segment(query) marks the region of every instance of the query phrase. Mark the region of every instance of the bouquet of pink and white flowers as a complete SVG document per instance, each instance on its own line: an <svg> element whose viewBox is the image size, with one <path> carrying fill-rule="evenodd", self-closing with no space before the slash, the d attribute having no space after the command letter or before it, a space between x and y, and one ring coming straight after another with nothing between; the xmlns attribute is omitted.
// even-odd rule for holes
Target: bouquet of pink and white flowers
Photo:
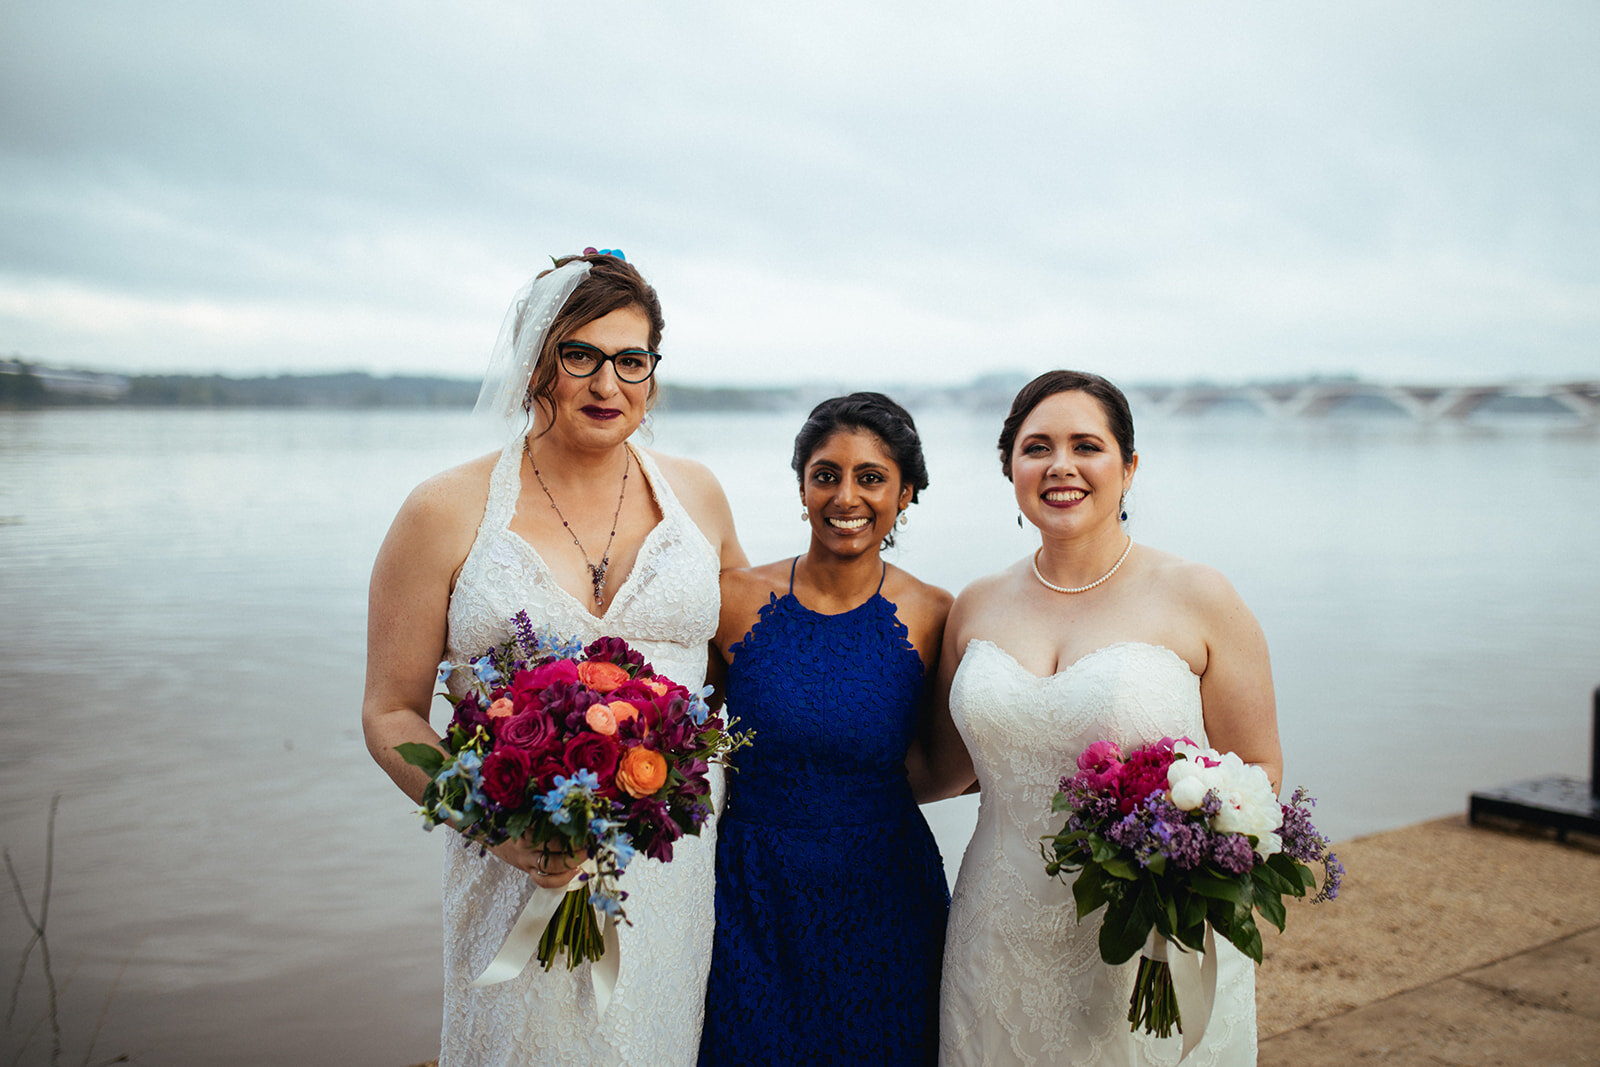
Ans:
<svg viewBox="0 0 1600 1067"><path fill-rule="evenodd" d="M558 951L566 950L568 967L600 958L605 950L595 909L626 923L619 880L638 851L667 863L679 836L697 834L712 812L708 768L748 741L705 704L710 687L695 692L657 673L623 640L604 637L586 646L536 635L526 613L517 613L512 638L468 663L441 662L438 682L460 673L469 690L453 702L454 714L440 748L415 742L396 746L403 758L431 775L421 803L426 829L445 823L484 848L518 837L557 853L588 851L590 861L556 908L539 943L538 957L548 971Z"/></svg>
<svg viewBox="0 0 1600 1067"><path fill-rule="evenodd" d="M1259 964L1263 943L1253 915L1257 912L1282 931L1286 918L1284 895L1322 900L1336 897L1343 869L1308 816L1314 799L1298 788L1287 805L1280 803L1263 768L1243 763L1239 756L1165 738L1124 755L1113 741L1098 741L1077 758L1078 772L1062 779L1051 810L1070 813L1060 833L1045 839L1046 871L1052 875L1081 871L1072 883L1079 919L1105 906L1098 939L1102 959L1109 964L1123 964L1156 938L1203 953L1207 925ZM1170 968L1165 959L1146 956L1139 965L1128 1016L1132 1028L1166 1037L1183 1028ZM1319 891L1310 863L1322 864L1325 879Z"/></svg>

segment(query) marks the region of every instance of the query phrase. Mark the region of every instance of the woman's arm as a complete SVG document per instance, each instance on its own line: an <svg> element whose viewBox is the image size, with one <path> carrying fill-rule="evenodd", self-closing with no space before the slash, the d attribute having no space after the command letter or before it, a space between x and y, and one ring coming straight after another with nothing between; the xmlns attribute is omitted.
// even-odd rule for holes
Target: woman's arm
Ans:
<svg viewBox="0 0 1600 1067"><path fill-rule="evenodd" d="M488 473L471 464L431 479L414 491L401 508L377 555L369 588L367 676L362 711L363 730L370 754L407 796L419 804L430 777L424 771L405 762L395 750L401 743L414 742L440 747L440 735L430 726L427 713L437 681L436 668L444 653L451 586L475 536L486 498ZM500 860L529 873L540 886L559 887L573 878L584 856L547 855L518 839L491 849Z"/></svg>
<svg viewBox="0 0 1600 1067"><path fill-rule="evenodd" d="M1212 748L1237 753L1244 762L1259 765L1267 772L1275 790L1280 786L1283 769L1268 648L1261 626L1225 577L1211 568L1192 566L1188 577L1191 601L1199 611L1205 637L1208 661L1200 683L1206 733Z"/></svg>
<svg viewBox="0 0 1600 1067"><path fill-rule="evenodd" d="M907 772L914 796L919 804L960 795L977 782L970 755L950 715L949 696L952 681L965 650L969 619L975 614L973 601L979 598L969 586L955 601L945 622L923 735L907 754Z"/></svg>

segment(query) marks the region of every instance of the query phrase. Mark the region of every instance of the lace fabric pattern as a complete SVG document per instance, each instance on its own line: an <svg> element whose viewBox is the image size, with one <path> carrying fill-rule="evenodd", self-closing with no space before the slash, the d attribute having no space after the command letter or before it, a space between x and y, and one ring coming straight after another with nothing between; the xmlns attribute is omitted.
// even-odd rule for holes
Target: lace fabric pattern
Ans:
<svg viewBox="0 0 1600 1067"><path fill-rule="evenodd" d="M445 997L440 1067L528 1064L694 1064L697 1055L711 952L716 821L711 819L698 836L681 838L669 865L639 855L624 874L629 925L620 926L621 968L614 998L603 1020L597 1019L589 963L569 971L561 960L547 973L535 961L516 979L481 990L467 987L495 955L536 886L529 877L447 830L443 876ZM509 442L492 472L486 512L449 604L447 650L453 660L475 656L509 636L511 616L525 609L538 630L584 641L612 635L627 640L659 672L694 689L704 682L708 642L715 632L720 604L718 555L679 502L649 455L633 451L662 516L604 615L597 618L559 584L533 547L510 529L521 487L522 441ZM713 800L721 810L724 785L720 767L712 766Z"/></svg>
<svg viewBox="0 0 1600 1067"><path fill-rule="evenodd" d="M1070 884L1046 875L1039 841L1060 827L1049 806L1061 777L1075 768L1076 756L1096 740L1110 739L1127 749L1167 736L1186 737L1206 745L1198 679L1179 655L1162 646L1129 642L1099 648L1053 676L1036 677L996 644L978 639L970 642L952 684L951 714L972 756L982 790L977 827L964 856L952 901L941 993L941 1065L1042 1064L1175 1065L1182 1040L1130 1033L1126 1016L1138 960L1114 967L1101 962L1097 941L1099 912L1078 923ZM1219 938L1217 1001L1205 1036L1185 1065L1225 1067L1256 1062L1254 964Z"/></svg>
<svg viewBox="0 0 1600 1067"><path fill-rule="evenodd" d="M905 755L917 722L924 671L892 604L880 595L838 616L814 613L790 596L773 596L746 637L736 645L728 679L728 706L756 736L738 763L720 831L717 871L717 925L701 1064L933 1064L937 1054L938 989L948 897L939 850L906 782Z"/></svg>

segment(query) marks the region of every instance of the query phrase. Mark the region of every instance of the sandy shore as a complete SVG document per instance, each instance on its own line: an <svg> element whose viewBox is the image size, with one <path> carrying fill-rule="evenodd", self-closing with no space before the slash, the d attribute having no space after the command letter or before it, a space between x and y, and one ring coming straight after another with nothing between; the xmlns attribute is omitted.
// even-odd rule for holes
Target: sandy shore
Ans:
<svg viewBox="0 0 1600 1067"><path fill-rule="evenodd" d="M1576 836L1564 845L1541 833L1471 826L1460 816L1348 841L1336 848L1347 869L1346 890L1337 902L1291 907L1287 932L1268 935L1257 995L1262 1064L1310 1067L1357 1062L1515 1066L1600 1063L1600 840Z"/></svg>
<svg viewBox="0 0 1600 1067"><path fill-rule="evenodd" d="M1322 905L1291 904L1286 933L1266 928L1265 959L1258 973L1257 1002L1262 1067L1325 1067L1357 1063L1541 1066L1600 1064L1600 839L1577 836L1567 843L1513 827L1473 827L1460 815L1348 841L1335 847L1348 872L1340 899Z"/></svg>

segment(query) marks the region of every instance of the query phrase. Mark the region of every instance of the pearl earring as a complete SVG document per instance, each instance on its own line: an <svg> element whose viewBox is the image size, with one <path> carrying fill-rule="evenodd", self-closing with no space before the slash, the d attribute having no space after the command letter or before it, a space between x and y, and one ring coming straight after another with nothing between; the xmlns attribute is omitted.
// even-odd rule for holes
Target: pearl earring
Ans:
<svg viewBox="0 0 1600 1067"><path fill-rule="evenodd" d="M899 513L896 521L896 525L902 528L906 527L908 524L908 518L905 510L903 508Z"/></svg>

